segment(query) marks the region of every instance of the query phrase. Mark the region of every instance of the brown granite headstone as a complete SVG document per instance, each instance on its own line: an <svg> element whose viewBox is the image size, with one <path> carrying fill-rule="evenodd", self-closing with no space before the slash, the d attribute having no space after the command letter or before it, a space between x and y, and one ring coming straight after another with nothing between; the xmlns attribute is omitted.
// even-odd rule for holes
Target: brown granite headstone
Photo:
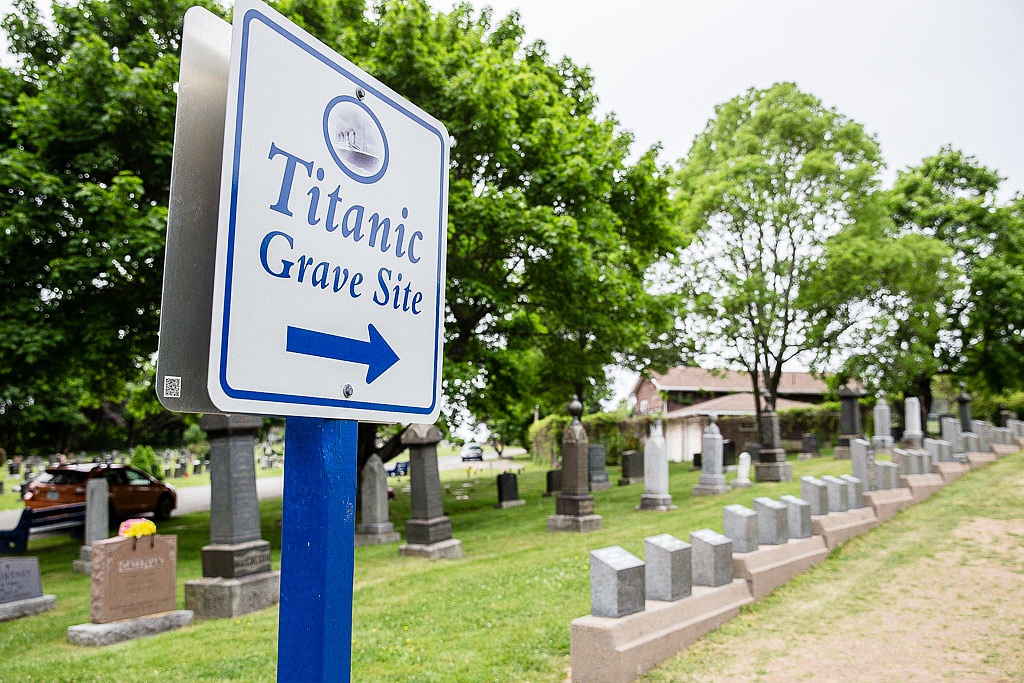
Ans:
<svg viewBox="0 0 1024 683"><path fill-rule="evenodd" d="M93 542L90 622L101 624L176 610L176 571L177 537L172 535L152 535L139 538L114 538Z"/></svg>

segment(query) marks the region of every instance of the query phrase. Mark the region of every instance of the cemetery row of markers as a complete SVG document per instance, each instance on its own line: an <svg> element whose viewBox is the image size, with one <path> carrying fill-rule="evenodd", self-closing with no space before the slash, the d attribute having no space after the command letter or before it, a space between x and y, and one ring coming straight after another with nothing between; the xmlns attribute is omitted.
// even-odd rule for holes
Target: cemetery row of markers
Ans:
<svg viewBox="0 0 1024 683"><path fill-rule="evenodd" d="M981 467L1024 447L1024 421L1004 415L1005 427L998 428L980 420L941 418L943 439L925 439L919 429L906 429L900 449L891 437L888 410L883 397L875 413L875 434L871 441L861 438L857 425L848 425L836 458L850 457L852 474L819 477L801 477L800 496L754 497L752 508L734 503L723 508L723 534L706 528L690 532L688 543L667 533L644 538L644 561L617 545L590 552L591 614L572 621L570 628L571 680L581 683L623 683L631 681L739 614L740 608L764 596L828 556L838 545L871 529L906 508L925 499L971 469ZM735 479L727 485L722 465L722 437L713 417L703 436L703 470L692 495L712 495L749 487L750 454L741 453ZM644 448L645 493L637 509L667 510L672 508L667 489L667 461L664 441L656 425ZM762 415L762 433L769 467L763 471L769 481L786 480L786 468L779 466L778 416L770 410ZM591 502L586 521L575 525L579 531L601 527ZM563 457L579 439L568 428L563 443ZM916 401L908 401L914 416L918 416ZM562 520L557 528L572 528Z"/></svg>

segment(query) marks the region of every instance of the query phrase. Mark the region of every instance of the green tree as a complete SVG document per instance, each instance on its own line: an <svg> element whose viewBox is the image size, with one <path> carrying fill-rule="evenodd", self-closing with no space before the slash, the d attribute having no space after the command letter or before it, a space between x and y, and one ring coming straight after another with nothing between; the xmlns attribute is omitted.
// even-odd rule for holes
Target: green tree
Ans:
<svg viewBox="0 0 1024 683"><path fill-rule="evenodd" d="M683 255L678 277L693 300L681 321L688 347L697 355L748 372L759 407L762 389L773 405L784 364L810 354L822 340L814 333L827 328L822 322L836 317L835 296L826 301L803 293L822 269L828 240L842 231L881 218L876 190L881 159L877 142L859 125L788 82L763 90L753 89L716 108L716 114L679 164L677 194L684 227L697 237ZM843 318L829 334L837 336L854 321Z"/></svg>

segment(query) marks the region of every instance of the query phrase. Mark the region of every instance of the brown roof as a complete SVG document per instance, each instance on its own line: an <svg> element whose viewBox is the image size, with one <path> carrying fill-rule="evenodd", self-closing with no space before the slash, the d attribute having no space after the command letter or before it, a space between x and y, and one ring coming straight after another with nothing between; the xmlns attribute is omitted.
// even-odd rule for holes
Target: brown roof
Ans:
<svg viewBox="0 0 1024 683"><path fill-rule="evenodd" d="M679 418L696 415L708 415L713 413L719 415L756 415L756 408L753 394L748 392L725 395L671 412L666 415L666 419ZM776 398L776 410L783 410L795 408L807 408L814 407L813 404L782 398Z"/></svg>
<svg viewBox="0 0 1024 683"><path fill-rule="evenodd" d="M680 391L706 391L716 393L725 393L750 392L751 387L749 375L744 372L724 370L715 372L695 367L676 367L663 374L653 374L651 379L659 390ZM782 372L778 389L779 394L791 394L824 395L828 390L825 382L806 372Z"/></svg>

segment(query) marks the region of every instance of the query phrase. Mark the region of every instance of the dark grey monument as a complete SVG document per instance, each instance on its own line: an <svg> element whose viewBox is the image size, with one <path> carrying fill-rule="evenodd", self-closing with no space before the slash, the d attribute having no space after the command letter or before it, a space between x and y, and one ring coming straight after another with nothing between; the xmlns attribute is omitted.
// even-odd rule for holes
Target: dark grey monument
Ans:
<svg viewBox="0 0 1024 683"><path fill-rule="evenodd" d="M411 518L406 524L406 543L400 547L399 554L404 556L425 557L429 559L454 559L462 556L461 540L452 538L452 520L444 514L441 488L437 460L437 444L442 438L441 432L434 425L414 424L408 427L400 439L410 450L411 508Z"/></svg>
<svg viewBox="0 0 1024 683"><path fill-rule="evenodd" d="M589 469L588 436L580 420L583 408L578 398L574 396L573 400L568 406L568 410L572 417L572 422L564 429L562 443L562 486L560 495L556 498L556 514L549 516L547 522L547 530L554 531L590 532L602 529L603 521L601 516L594 514L594 498L590 495L588 469Z"/></svg>
<svg viewBox="0 0 1024 683"><path fill-rule="evenodd" d="M43 594L38 559L37 557L22 557L18 558L0 558L0 622L37 614L53 609L56 602L56 596Z"/></svg>
<svg viewBox="0 0 1024 683"><path fill-rule="evenodd" d="M525 505L525 500L519 498L517 474L507 472L497 476L498 503L494 507L501 509Z"/></svg>
<svg viewBox="0 0 1024 683"><path fill-rule="evenodd" d="M211 446L210 461L211 498L210 519L210 544L201 549L203 578L186 582L185 587L186 606L199 618L215 618L234 617L278 604L280 596L280 571L272 571L270 542L262 539L255 476L255 434L262 425L261 416L208 414L201 417L200 426L208 434Z"/></svg>
<svg viewBox="0 0 1024 683"><path fill-rule="evenodd" d="M834 459L849 459L850 455L849 447L850 439L862 438L861 429L859 400L863 393L847 384L837 390L841 401L840 422L840 435L837 446L834 451Z"/></svg>
<svg viewBox="0 0 1024 683"><path fill-rule="evenodd" d="M590 444L588 447L588 467L589 485L591 491L600 491L609 489L611 486L606 468L606 448L604 444Z"/></svg>
<svg viewBox="0 0 1024 683"><path fill-rule="evenodd" d="M632 450L622 451L621 456L622 475L618 482L619 485L630 485L636 483L643 483L644 479L644 456L640 451Z"/></svg>
<svg viewBox="0 0 1024 683"><path fill-rule="evenodd" d="M557 496L561 490L562 474L562 469L553 469L546 472L546 490L543 495L544 497Z"/></svg>
<svg viewBox="0 0 1024 683"><path fill-rule="evenodd" d="M966 384L962 380L959 384L961 392L957 398L958 410L962 433L974 432L971 411L971 405L972 397L966 390Z"/></svg>
<svg viewBox="0 0 1024 683"><path fill-rule="evenodd" d="M778 414L768 400L767 394L765 400L766 409L761 416L761 425L762 447L760 451L758 461L755 465L755 477L757 481L766 481L783 482L792 480L792 464L787 462L784 450L781 445L781 427Z"/></svg>

